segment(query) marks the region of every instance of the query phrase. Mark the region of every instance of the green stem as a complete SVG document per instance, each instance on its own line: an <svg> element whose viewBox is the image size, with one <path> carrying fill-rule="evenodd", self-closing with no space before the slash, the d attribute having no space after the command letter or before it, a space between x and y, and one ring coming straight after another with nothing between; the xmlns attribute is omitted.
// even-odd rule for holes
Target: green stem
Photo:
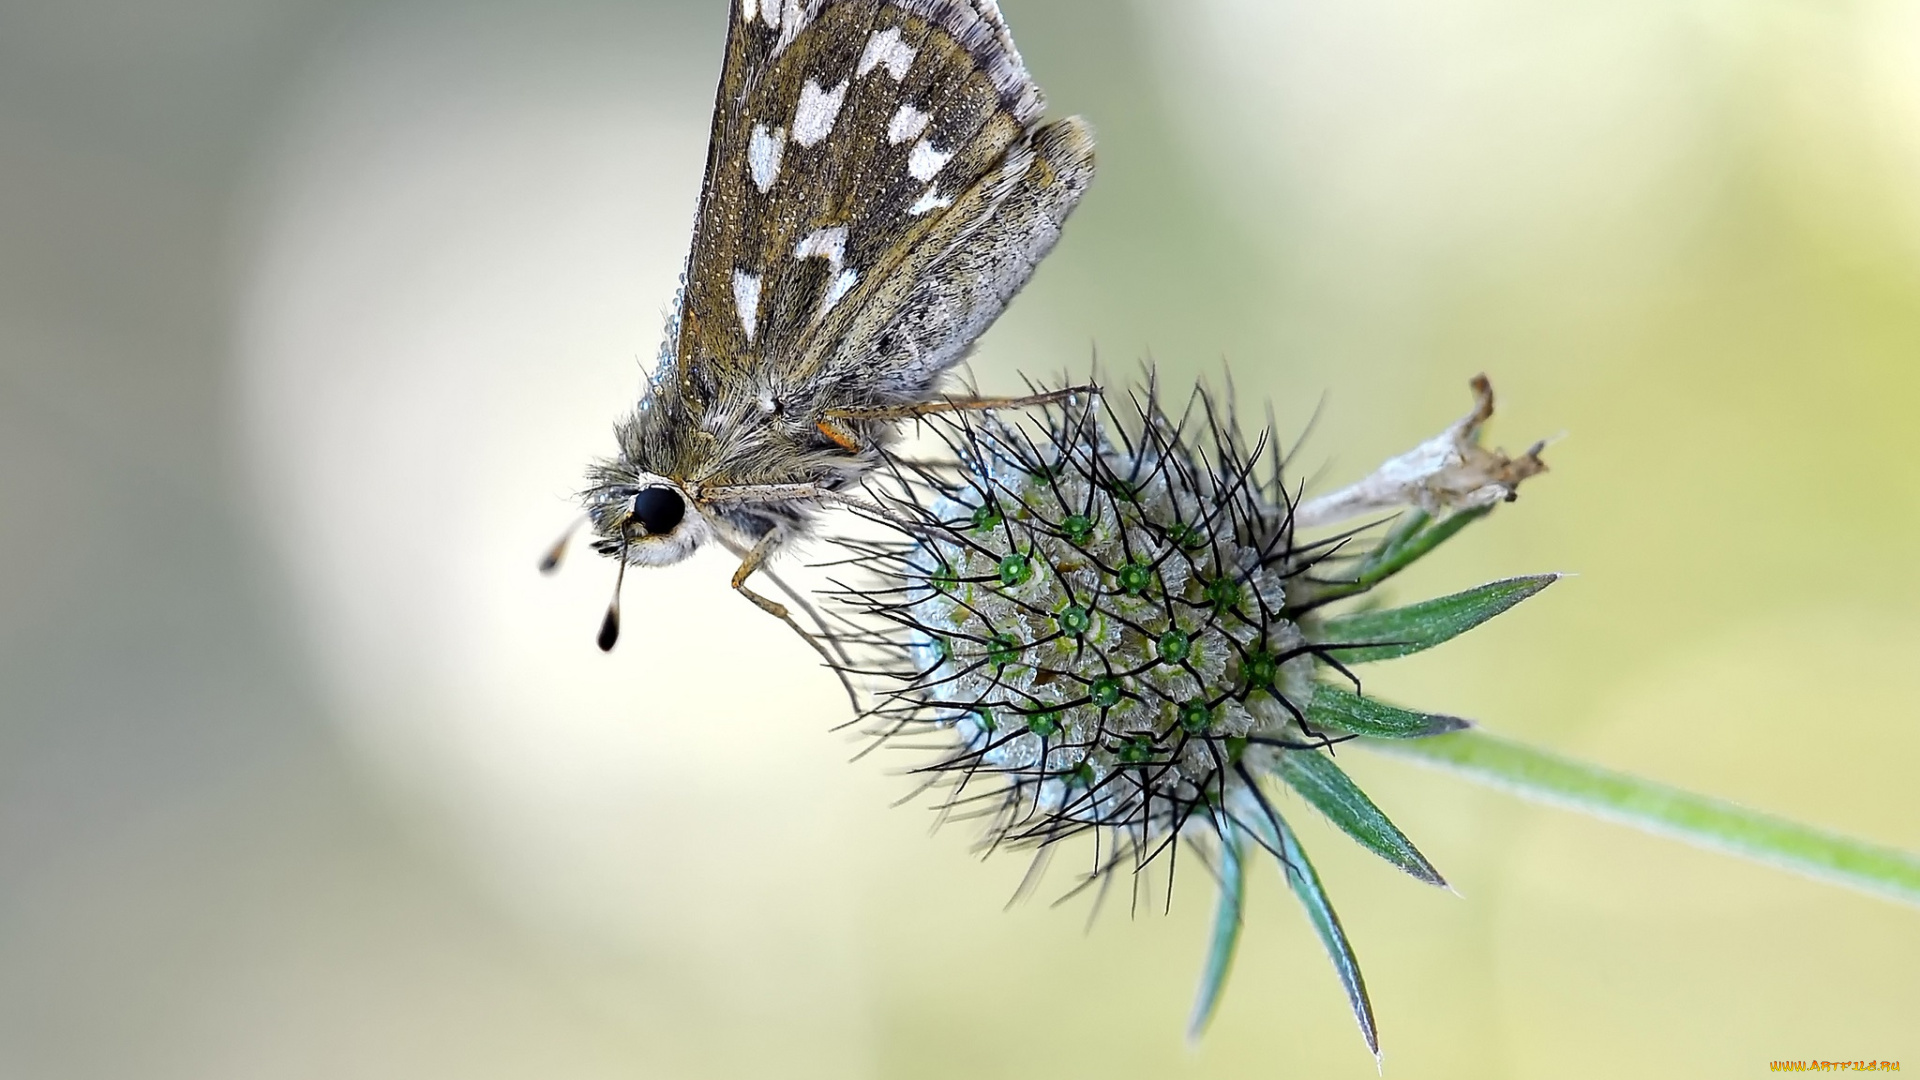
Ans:
<svg viewBox="0 0 1920 1080"><path fill-rule="evenodd" d="M1895 900L1920 906L1920 856L1866 843L1667 786L1578 762L1477 730L1410 740L1363 740L1372 749L1449 770L1527 798L1573 810Z"/></svg>

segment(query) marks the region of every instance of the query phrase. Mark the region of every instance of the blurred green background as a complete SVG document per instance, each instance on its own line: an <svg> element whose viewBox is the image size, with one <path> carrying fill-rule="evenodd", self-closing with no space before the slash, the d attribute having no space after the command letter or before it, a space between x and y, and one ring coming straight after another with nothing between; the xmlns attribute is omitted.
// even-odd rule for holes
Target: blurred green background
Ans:
<svg viewBox="0 0 1920 1080"><path fill-rule="evenodd" d="M1169 916L1031 902L1003 912L1024 862L972 860L964 827L935 833L887 755L848 765L840 693L785 631L729 595L719 555L628 581L629 636L609 659L591 646L612 567L583 557L549 581L532 564L570 515L566 496L637 389L684 253L726 17L720 0L6 0L0 27L0 1077L22 1078L1375 1076L1330 971L1276 874L1257 879L1239 965L1213 1033L1195 1050L1181 1038L1211 901L1203 872L1185 879ZM1886 843L1920 850L1920 558L1920 4L1583 0L1543 7L1510 0L1003 0L1055 114L1086 113L1101 132L1101 176L1056 253L980 349L980 382L1153 356L1174 385L1229 367L1246 408L1272 398L1283 433L1322 413L1303 457L1343 483L1466 411L1468 377L1486 370L1502 396L1492 440L1513 449L1558 432L1550 474L1393 589L1404 600L1524 571L1578 574L1462 642L1376 672L1370 689L1546 746ZM1754 1076L1777 1058L1894 1059L1920 1069L1920 913L1556 812L1358 752L1342 757L1463 894L1423 890L1310 820L1302 830L1361 954L1393 1077Z"/></svg>

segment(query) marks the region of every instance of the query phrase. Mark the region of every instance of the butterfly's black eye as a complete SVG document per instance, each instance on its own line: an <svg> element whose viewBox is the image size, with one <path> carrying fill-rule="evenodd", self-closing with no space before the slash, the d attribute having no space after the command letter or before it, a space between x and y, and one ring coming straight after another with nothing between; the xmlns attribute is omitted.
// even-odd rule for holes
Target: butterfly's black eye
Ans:
<svg viewBox="0 0 1920 1080"><path fill-rule="evenodd" d="M670 534L682 521L685 511L684 501L678 493L669 488L657 487L642 490L633 497L633 518L641 524L648 535L661 536Z"/></svg>

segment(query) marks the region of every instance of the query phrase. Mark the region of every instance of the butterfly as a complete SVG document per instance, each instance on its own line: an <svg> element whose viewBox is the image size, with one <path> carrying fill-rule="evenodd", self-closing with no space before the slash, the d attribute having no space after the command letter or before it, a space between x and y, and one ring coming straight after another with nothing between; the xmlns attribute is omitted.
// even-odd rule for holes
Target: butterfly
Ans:
<svg viewBox="0 0 1920 1080"><path fill-rule="evenodd" d="M1092 131L1079 117L1042 124L1043 96L1027 72L995 0L734 0L690 253L659 362L633 414L616 425L617 453L590 466L583 504L597 550L625 567L671 565L712 541L740 558L732 587L820 647L782 605L747 588L747 580L785 546L809 533L826 507L849 504L902 421L934 412L1008 407L1052 400L1069 391L1025 397L944 396L940 384L1033 273L1090 183L1094 171ZM613 648L620 626L618 583L598 639L603 651Z"/></svg>

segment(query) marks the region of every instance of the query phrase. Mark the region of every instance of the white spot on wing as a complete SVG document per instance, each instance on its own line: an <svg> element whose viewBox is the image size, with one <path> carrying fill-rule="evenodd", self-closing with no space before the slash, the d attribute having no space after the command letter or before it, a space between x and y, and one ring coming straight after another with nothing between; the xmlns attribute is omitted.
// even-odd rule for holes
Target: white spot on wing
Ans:
<svg viewBox="0 0 1920 1080"><path fill-rule="evenodd" d="M887 130L889 144L897 145L919 137L925 130L930 122L931 114L918 109L910 104L903 104L890 119Z"/></svg>
<svg viewBox="0 0 1920 1080"><path fill-rule="evenodd" d="M937 209L942 209L952 205L952 198L939 195L935 186L929 186L923 194L908 209L909 214L915 216L921 215Z"/></svg>
<svg viewBox="0 0 1920 1080"><path fill-rule="evenodd" d="M844 226L834 226L816 230L805 237L796 245L794 258L825 257L835 272L840 271L844 258L847 230Z"/></svg>
<svg viewBox="0 0 1920 1080"><path fill-rule="evenodd" d="M779 29L781 22L781 14L779 6L779 0L765 0L761 10L761 18L770 29Z"/></svg>
<svg viewBox="0 0 1920 1080"><path fill-rule="evenodd" d="M890 27L883 30L874 32L867 41L856 71L856 77L863 77L877 67L885 66L890 76L897 82L903 81L918 51L914 48L901 41L898 27Z"/></svg>
<svg viewBox="0 0 1920 1080"><path fill-rule="evenodd" d="M809 79L803 85L793 121L792 140L804 147L815 146L831 132L850 84L844 80L831 90L822 90L816 81Z"/></svg>
<svg viewBox="0 0 1920 1080"><path fill-rule="evenodd" d="M938 151L927 140L922 139L914 145L910 153L908 164L908 171L915 179L925 182L931 182L953 157L952 151Z"/></svg>
<svg viewBox="0 0 1920 1080"><path fill-rule="evenodd" d="M757 0L742 0L741 7L741 15L744 22L751 22L756 18L757 10Z"/></svg>
<svg viewBox="0 0 1920 1080"><path fill-rule="evenodd" d="M739 318L746 340L750 343L754 340L757 324L757 316L761 287L760 275L735 270L732 279L733 293Z"/></svg>
<svg viewBox="0 0 1920 1080"><path fill-rule="evenodd" d="M856 270L848 269L840 272L831 283L823 300L822 314L828 311L858 283L860 276Z"/></svg>
<svg viewBox="0 0 1920 1080"><path fill-rule="evenodd" d="M776 57L785 51L812 20L813 15L806 9L809 5L799 0L761 0L769 26L780 28L780 34L775 43L773 53ZM773 10L775 3L780 3L780 9L776 14Z"/></svg>
<svg viewBox="0 0 1920 1080"><path fill-rule="evenodd" d="M748 166L755 185L763 194L767 193L778 175L784 150L786 135L784 129L775 128L771 132L763 125L755 125L750 137L747 158Z"/></svg>

